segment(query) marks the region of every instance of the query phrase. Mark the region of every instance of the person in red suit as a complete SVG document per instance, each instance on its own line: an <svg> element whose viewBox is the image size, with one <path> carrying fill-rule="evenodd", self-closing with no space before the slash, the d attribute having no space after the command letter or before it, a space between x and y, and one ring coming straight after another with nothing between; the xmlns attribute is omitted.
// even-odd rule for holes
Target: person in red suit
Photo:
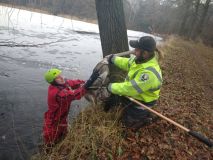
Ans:
<svg viewBox="0 0 213 160"><path fill-rule="evenodd" d="M56 68L48 70L45 74L45 80L50 84L48 90L48 110L44 115L43 136L45 145L51 145L55 144L64 138L67 133L67 129L68 125L67 119L71 103L74 100L79 100L86 92L86 91L98 77L99 76L98 72L94 72L86 82L82 80L71 80L63 78L61 74L62 71Z"/></svg>

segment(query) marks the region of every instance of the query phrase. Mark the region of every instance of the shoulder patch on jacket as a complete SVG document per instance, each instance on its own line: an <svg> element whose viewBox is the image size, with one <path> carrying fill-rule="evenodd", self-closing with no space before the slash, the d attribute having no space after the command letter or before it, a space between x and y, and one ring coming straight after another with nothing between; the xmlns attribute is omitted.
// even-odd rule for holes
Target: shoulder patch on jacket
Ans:
<svg viewBox="0 0 213 160"><path fill-rule="evenodd" d="M140 76L140 80L144 82L148 80L149 79L149 75L145 73L144 73Z"/></svg>

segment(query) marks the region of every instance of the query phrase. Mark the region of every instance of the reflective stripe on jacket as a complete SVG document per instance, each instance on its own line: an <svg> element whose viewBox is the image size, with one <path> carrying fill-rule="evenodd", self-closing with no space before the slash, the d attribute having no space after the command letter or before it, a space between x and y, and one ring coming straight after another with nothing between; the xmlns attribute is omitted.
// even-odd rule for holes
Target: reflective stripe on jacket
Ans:
<svg viewBox="0 0 213 160"><path fill-rule="evenodd" d="M114 94L125 96L130 96L138 100L145 102L151 102L157 100L159 97L160 90L162 83L162 77L161 70L157 61L156 57L154 57L150 60L144 63L138 64L135 63L135 57L128 58L118 57L113 57L112 62L118 67L123 70L128 71L127 77L126 78L124 82L118 83L110 83L108 87L109 91L110 91Z"/></svg>

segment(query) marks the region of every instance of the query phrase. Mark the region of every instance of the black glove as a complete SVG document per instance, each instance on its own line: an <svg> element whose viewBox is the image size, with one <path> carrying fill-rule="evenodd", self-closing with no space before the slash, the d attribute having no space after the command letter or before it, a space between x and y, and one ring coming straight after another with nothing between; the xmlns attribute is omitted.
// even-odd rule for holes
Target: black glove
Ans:
<svg viewBox="0 0 213 160"><path fill-rule="evenodd" d="M104 57L108 59L106 60L110 63L112 63L112 59L114 56L115 55L111 54Z"/></svg>
<svg viewBox="0 0 213 160"><path fill-rule="evenodd" d="M90 77L86 82L84 85L84 88L87 89L89 88L98 77L99 75L98 71L94 71Z"/></svg>

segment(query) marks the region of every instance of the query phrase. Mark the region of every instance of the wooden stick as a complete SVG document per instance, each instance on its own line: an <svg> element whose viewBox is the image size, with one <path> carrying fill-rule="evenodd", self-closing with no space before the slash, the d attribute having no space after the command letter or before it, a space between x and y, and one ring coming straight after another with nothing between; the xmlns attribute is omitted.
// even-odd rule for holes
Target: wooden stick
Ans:
<svg viewBox="0 0 213 160"><path fill-rule="evenodd" d="M115 53L114 55L119 56L126 56L132 54L134 54L134 50L129 50L131 51L127 51L119 53Z"/></svg>

